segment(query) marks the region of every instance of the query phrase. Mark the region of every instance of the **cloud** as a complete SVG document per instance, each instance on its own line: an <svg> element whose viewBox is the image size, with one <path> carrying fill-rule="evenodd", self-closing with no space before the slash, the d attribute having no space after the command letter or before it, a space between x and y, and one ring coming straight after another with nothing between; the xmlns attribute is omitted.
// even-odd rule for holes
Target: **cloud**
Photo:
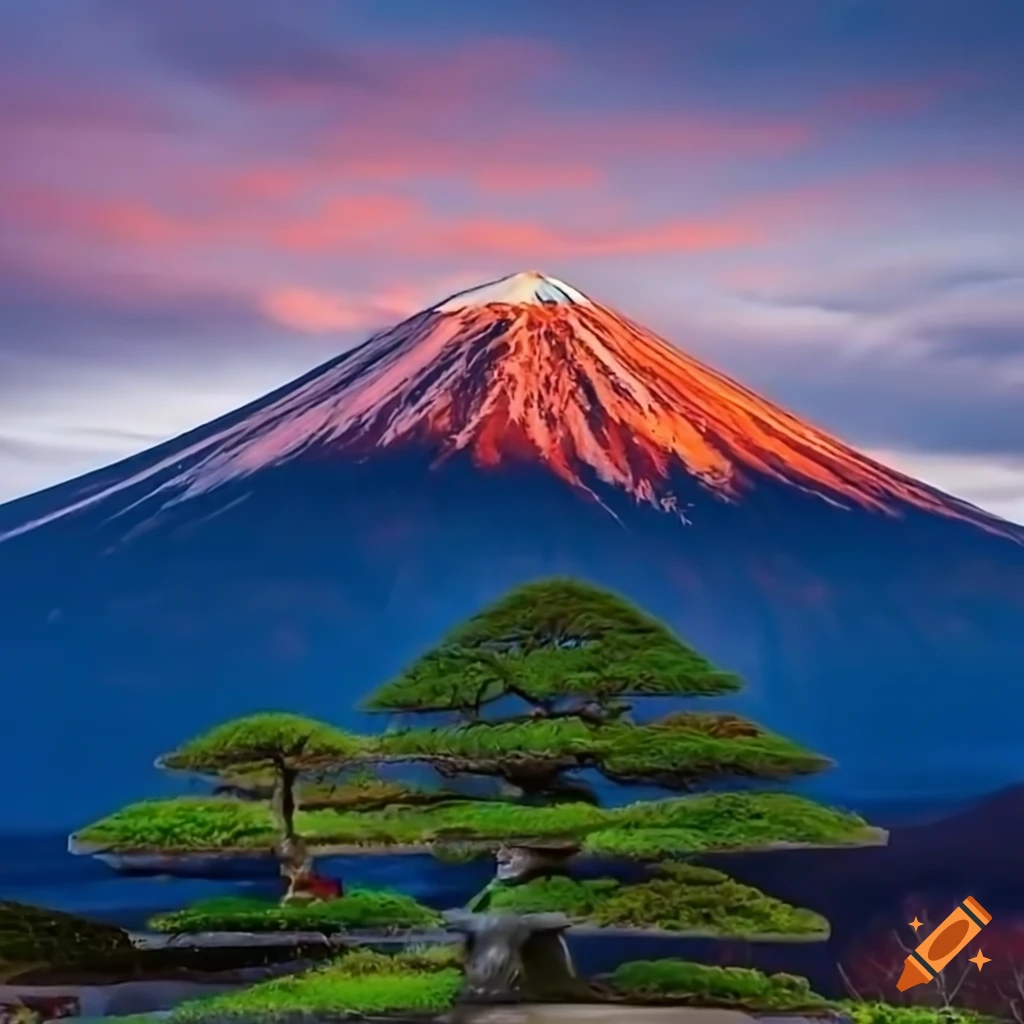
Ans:
<svg viewBox="0 0 1024 1024"><path fill-rule="evenodd" d="M92 243L144 249L201 249L208 254L221 248L261 248L268 252L330 253L460 257L493 256L530 260L563 257L711 251L746 246L762 236L759 224L736 219L671 218L644 227L606 217L606 223L585 228L551 221L436 213L414 198L395 195L353 195L334 197L310 212L296 215L286 210L230 211L217 214L170 212L140 201L98 199L53 190L27 189L9 192L0 202L0 218L21 227Z"/></svg>
<svg viewBox="0 0 1024 1024"><path fill-rule="evenodd" d="M1024 458L970 457L947 453L881 450L867 451L870 456L891 467L1014 522L1024 523Z"/></svg>
<svg viewBox="0 0 1024 1024"><path fill-rule="evenodd" d="M24 384L24 374L32 368L26 362L48 366L59 365L62 360L102 357L105 362L131 351L163 349L169 338L186 337L232 336L242 332L258 333L266 324L246 293L222 290L188 279L177 281L167 275L157 276L140 271L112 273L57 261L33 261L25 254L5 255L0 250L0 323L4 324L0 360L20 356L17 367L9 365L0 376L0 396ZM97 338L104 342L98 351Z"/></svg>
<svg viewBox="0 0 1024 1024"><path fill-rule="evenodd" d="M261 298L260 308L272 320L292 329L312 334L330 333L354 330L370 330L386 326L406 318L422 307L422 297L412 290L394 289L370 296L354 295L341 295L298 286L273 288Z"/></svg>
<svg viewBox="0 0 1024 1024"><path fill-rule="evenodd" d="M394 246L401 247L403 237L422 229L429 216L422 203L409 197L383 194L342 196L329 200L310 214L292 218L286 216L270 223L264 230L264 243L295 251L350 251L354 248Z"/></svg>
<svg viewBox="0 0 1024 1024"><path fill-rule="evenodd" d="M1001 362L1005 360L1020 361L1024 366L1024 315L1015 323L998 324L994 323L947 325L933 328L927 337L928 343L937 354L961 360L965 359Z"/></svg>
<svg viewBox="0 0 1024 1024"><path fill-rule="evenodd" d="M39 68L13 65L4 66L0 76L0 138L9 139L48 132L113 132L132 133L180 128L180 121L153 95L143 96L94 81L84 82L57 75L45 75Z"/></svg>
<svg viewBox="0 0 1024 1024"><path fill-rule="evenodd" d="M691 299L676 313L651 311L646 319L682 346L771 399L859 447L887 448L979 456L1024 456L1024 404L1020 399L1023 375L1008 372L1008 363L971 353L965 341L975 334L967 320L959 321L966 353L957 358L935 345L932 332L952 313L941 298L923 306L891 313L859 312L758 301L720 294ZM972 311L980 319L984 310L979 300Z"/></svg>
<svg viewBox="0 0 1024 1024"><path fill-rule="evenodd" d="M129 0L101 0L95 7L110 21L131 28L150 55L181 72L227 84L248 86L267 81L291 82L296 86L339 86L365 83L369 77L368 64L358 58L358 48L336 45L323 30L324 19L330 20L332 12L321 0L307 0L300 6L265 0L221 0L213 7L200 8L165 0L152 0L142 5Z"/></svg>
<svg viewBox="0 0 1024 1024"><path fill-rule="evenodd" d="M827 184L768 190L732 201L719 200L712 211L697 215L660 217L647 224L600 193L578 196L574 203L543 218L473 213L471 205L452 211L438 211L416 196L396 192L343 190L344 177L332 181L329 198L316 199L312 181L292 167L267 165L219 179L217 192L183 196L176 209L141 199L103 197L38 185L9 189L0 200L0 218L24 228L92 242L156 248L203 248L245 247L300 252L376 252L415 256L427 254L524 258L529 262L549 258L714 251L764 244L785 234L803 233L865 221L864 202L874 203L876 217L901 208L906 192L941 191L969 172L964 168L897 168L839 178ZM581 166L525 169L511 163L489 184L506 186L523 170L522 188L538 184L551 174L561 181L588 180ZM346 173L388 172L362 155L348 158ZM292 201L306 188L311 190L303 204ZM640 123L629 129L642 137L648 129ZM211 194L230 197L210 207ZM430 175L429 163L419 172Z"/></svg>

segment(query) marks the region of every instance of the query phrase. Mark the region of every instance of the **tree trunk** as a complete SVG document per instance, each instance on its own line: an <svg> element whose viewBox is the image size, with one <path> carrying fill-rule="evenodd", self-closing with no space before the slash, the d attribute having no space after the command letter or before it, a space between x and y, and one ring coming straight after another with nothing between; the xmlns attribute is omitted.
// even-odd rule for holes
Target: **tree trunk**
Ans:
<svg viewBox="0 0 1024 1024"><path fill-rule="evenodd" d="M297 776L297 772L290 768L279 765L275 770L276 779L271 804L271 808L276 824L284 839L291 839L295 837L294 817L295 813L295 787Z"/></svg>
<svg viewBox="0 0 1024 1024"><path fill-rule="evenodd" d="M521 884L535 878L568 873L567 865L580 851L580 844L571 840L545 840L509 842L499 847L496 853L496 867L495 878L500 882Z"/></svg>

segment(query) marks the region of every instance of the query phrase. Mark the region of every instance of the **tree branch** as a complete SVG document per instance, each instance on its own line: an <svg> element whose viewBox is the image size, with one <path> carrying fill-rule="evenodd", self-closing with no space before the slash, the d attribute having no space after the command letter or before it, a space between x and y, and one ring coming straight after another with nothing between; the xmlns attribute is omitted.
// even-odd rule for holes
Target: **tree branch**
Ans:
<svg viewBox="0 0 1024 1024"><path fill-rule="evenodd" d="M844 985L848 993L855 999L859 1001L865 1001L863 997L851 981L841 962L837 962L837 968Z"/></svg>

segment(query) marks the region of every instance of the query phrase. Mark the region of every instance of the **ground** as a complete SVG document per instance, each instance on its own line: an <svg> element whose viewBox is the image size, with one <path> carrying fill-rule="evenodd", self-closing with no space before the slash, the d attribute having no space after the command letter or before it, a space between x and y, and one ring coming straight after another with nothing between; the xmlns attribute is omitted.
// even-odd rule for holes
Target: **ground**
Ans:
<svg viewBox="0 0 1024 1024"><path fill-rule="evenodd" d="M170 1015L171 1024L182 1024L232 1016L269 1017L308 1013L325 1014L343 1012L371 1016L393 1013L439 1014L451 1007L462 983L461 965L457 952L445 947L389 955L368 951L348 952L332 963L300 975L272 980L243 990L183 1004Z"/></svg>
<svg viewBox="0 0 1024 1024"><path fill-rule="evenodd" d="M251 1020L296 1019L311 1013L324 1020L342 1014L427 1018L445 1013L454 1004L462 981L459 954L450 948L435 948L390 955L369 951L348 952L332 963L296 976L261 983L248 989L182 1004L170 1014L170 1024L192 1024L236 1018ZM857 1024L985 1024L982 1018L958 1011L864 1003L831 1003L811 990L805 978L783 974L768 975L746 968L723 968L676 960L627 962L605 980L611 1005L549 1007L545 1019L576 1022L620 1020L624 1008L614 1009L616 1002L624 998L645 1006L676 1006L684 1023L683 1008L717 1008L753 1014L801 1016L808 1019L845 1017ZM631 1008L628 1012L642 1018L644 1011Z"/></svg>

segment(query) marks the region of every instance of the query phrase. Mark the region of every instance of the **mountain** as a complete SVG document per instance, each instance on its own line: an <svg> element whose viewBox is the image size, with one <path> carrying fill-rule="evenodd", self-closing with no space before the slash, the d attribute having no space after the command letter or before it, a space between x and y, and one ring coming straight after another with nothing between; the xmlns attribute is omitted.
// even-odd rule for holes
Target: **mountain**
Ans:
<svg viewBox="0 0 1024 1024"><path fill-rule="evenodd" d="M224 418L110 468L0 508L0 615L12 762L25 767L6 809L14 821L68 823L158 789L152 758L198 728L239 712L280 705L355 725L351 704L458 620L508 587L538 575L569 572L621 591L665 619L717 661L747 676L751 689L734 705L838 758L830 784L848 799L961 793L1011 782L1019 775L1017 681L1024 677L1024 530L879 464L762 399L619 314L553 278L527 272L455 295Z"/></svg>

